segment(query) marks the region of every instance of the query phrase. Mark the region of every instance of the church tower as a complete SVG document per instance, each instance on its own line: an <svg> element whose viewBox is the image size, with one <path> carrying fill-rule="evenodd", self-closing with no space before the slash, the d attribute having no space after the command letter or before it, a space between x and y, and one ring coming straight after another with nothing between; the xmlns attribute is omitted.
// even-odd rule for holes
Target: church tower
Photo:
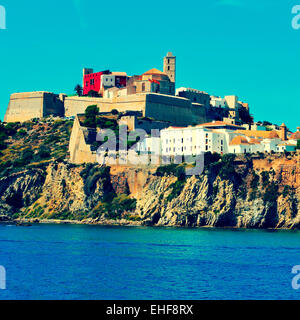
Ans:
<svg viewBox="0 0 300 320"><path fill-rule="evenodd" d="M176 79L176 57L170 52L169 51L167 55L164 59L164 66L163 70L169 77L171 81L171 82L175 83Z"/></svg>

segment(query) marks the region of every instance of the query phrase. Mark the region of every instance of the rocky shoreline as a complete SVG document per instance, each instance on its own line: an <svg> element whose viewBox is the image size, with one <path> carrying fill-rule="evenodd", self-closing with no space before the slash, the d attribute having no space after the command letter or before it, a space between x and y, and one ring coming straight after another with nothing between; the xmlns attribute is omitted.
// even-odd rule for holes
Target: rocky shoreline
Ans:
<svg viewBox="0 0 300 320"><path fill-rule="evenodd" d="M300 229L300 155L283 155L256 157L233 157L229 156L214 160L209 159L204 172L201 176L186 177L182 173L184 169L180 164L154 168L112 167L102 167L96 164L77 166L66 163L50 163L45 170L37 169L25 170L0 179L0 222L6 219L18 223L63 223L99 225L178 227L209 227L265 229Z"/></svg>

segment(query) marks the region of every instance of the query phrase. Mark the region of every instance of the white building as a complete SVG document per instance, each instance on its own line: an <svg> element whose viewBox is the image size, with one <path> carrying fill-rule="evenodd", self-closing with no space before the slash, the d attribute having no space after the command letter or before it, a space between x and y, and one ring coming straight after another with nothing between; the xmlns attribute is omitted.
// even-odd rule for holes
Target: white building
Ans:
<svg viewBox="0 0 300 320"><path fill-rule="evenodd" d="M170 127L160 131L160 138L154 138L148 137L143 141L139 143L139 151L144 152L151 152L156 154L160 153L163 156L169 156L196 155L205 152L224 154L229 153L240 154L262 152L282 152L286 151L293 152L296 146L292 140L283 140L279 137L282 136L282 132L278 131L246 130L240 126L229 124L219 121L194 126L184 127Z"/></svg>

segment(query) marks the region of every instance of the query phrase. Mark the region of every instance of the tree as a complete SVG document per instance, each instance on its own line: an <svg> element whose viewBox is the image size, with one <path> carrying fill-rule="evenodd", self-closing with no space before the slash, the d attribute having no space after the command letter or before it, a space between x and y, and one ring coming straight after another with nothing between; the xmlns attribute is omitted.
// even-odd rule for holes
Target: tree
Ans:
<svg viewBox="0 0 300 320"><path fill-rule="evenodd" d="M83 89L81 85L79 84L77 84L74 89L74 90L77 94L78 96L82 96L83 93Z"/></svg>
<svg viewBox="0 0 300 320"><path fill-rule="evenodd" d="M88 92L88 96L91 97L100 97L100 95L97 91L93 90L92 90Z"/></svg>
<svg viewBox="0 0 300 320"><path fill-rule="evenodd" d="M239 115L241 119L244 123L250 124L253 123L253 116L251 116L249 112L246 108L242 107L240 107L239 110Z"/></svg>
<svg viewBox="0 0 300 320"><path fill-rule="evenodd" d="M99 113L99 108L96 106L98 105L90 105L92 106L88 106L85 111L85 119L84 124L86 127L95 128L96 128L97 122L97 116Z"/></svg>
<svg viewBox="0 0 300 320"><path fill-rule="evenodd" d="M119 114L118 110L114 109L110 112L114 115L118 115Z"/></svg>
<svg viewBox="0 0 300 320"><path fill-rule="evenodd" d="M297 142L297 144L296 149L300 150L300 138Z"/></svg>

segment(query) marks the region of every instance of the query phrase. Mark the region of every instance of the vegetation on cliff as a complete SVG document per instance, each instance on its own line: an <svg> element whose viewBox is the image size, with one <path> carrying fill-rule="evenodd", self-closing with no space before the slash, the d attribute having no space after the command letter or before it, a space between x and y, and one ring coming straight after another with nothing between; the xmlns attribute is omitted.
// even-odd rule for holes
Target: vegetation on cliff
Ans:
<svg viewBox="0 0 300 320"><path fill-rule="evenodd" d="M6 124L0 123L0 177L4 177L9 175L15 173L28 169L38 168L45 169L50 162L55 161L61 162L68 158L68 154L67 154L70 135L73 123L73 120L56 120L49 118L41 121L30 121L22 123L10 123Z"/></svg>
<svg viewBox="0 0 300 320"><path fill-rule="evenodd" d="M0 124L0 215L6 215L12 218L78 220L87 223L116 223L158 225L199 226L269 228L300 228L300 183L299 160L297 155L282 154L228 155L205 153L205 170L201 176L186 176L185 171L187 164L174 164L153 168L124 168L120 167L110 168L96 164L74 165L68 162L68 145L72 124L71 120L60 120L48 118L38 122L34 121L22 123ZM116 120L97 116L95 125L114 127Z"/></svg>

